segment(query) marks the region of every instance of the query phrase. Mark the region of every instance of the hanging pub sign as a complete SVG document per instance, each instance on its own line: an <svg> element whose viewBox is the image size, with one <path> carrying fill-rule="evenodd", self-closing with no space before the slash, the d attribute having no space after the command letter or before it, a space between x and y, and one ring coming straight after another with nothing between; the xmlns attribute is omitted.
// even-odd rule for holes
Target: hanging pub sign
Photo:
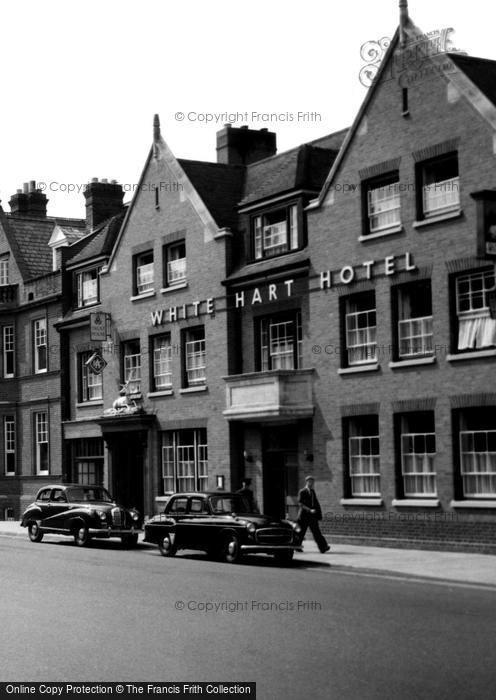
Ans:
<svg viewBox="0 0 496 700"><path fill-rule="evenodd" d="M90 341L105 341L110 334L110 318L109 314L102 312L95 312L90 314Z"/></svg>
<svg viewBox="0 0 496 700"><path fill-rule="evenodd" d="M85 363L94 374L97 375L101 374L107 365L107 363L98 350L91 355Z"/></svg>

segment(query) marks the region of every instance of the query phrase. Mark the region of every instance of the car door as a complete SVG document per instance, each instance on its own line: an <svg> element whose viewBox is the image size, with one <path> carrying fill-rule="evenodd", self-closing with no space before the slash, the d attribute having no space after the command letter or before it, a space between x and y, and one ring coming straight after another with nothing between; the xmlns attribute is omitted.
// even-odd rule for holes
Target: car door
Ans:
<svg viewBox="0 0 496 700"><path fill-rule="evenodd" d="M45 519L49 517L50 499L51 492L51 488L45 488L39 492L35 503L38 510L40 514L40 518L44 524Z"/></svg>
<svg viewBox="0 0 496 700"><path fill-rule="evenodd" d="M178 496L171 499L167 506L166 511L167 516L174 521L174 525L168 528L169 532L174 535L173 539L176 546L179 547L183 547L187 533L187 529L185 530L184 521L187 515L188 500L187 496Z"/></svg>
<svg viewBox="0 0 496 700"><path fill-rule="evenodd" d="M189 499L187 515L182 522L184 533L185 542L193 549L208 549L206 528L208 524L208 510L205 497L198 494L198 496L191 496Z"/></svg>
<svg viewBox="0 0 496 700"><path fill-rule="evenodd" d="M62 487L52 488L49 506L49 522L46 524L54 528L63 529L67 528L67 513L69 506L67 496L65 491Z"/></svg>

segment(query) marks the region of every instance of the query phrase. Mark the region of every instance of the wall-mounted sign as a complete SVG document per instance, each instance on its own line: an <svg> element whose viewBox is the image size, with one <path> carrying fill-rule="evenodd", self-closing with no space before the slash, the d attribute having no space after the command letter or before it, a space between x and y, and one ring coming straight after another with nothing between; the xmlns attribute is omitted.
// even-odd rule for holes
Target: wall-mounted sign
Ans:
<svg viewBox="0 0 496 700"><path fill-rule="evenodd" d="M90 341L105 341L110 334L110 315L103 312L95 312L90 314Z"/></svg>
<svg viewBox="0 0 496 700"><path fill-rule="evenodd" d="M97 375L101 374L107 365L107 363L104 359L99 351L95 351L88 359L84 364L89 367L92 372Z"/></svg>
<svg viewBox="0 0 496 700"><path fill-rule="evenodd" d="M318 276L320 280L320 290L326 290L338 285L347 285L362 280L369 280L377 276L392 276L401 272L411 272L417 269L410 252L397 256L391 255L379 260L369 260L353 266L347 265L337 270L328 270L320 272ZM228 307L231 303L235 309L256 305L288 298L293 295L294 278L275 283L271 283L263 287L256 287L246 291L237 291L228 298ZM151 321L153 326L160 325L199 316L205 314L211 315L215 313L215 299L211 298L205 300L192 302L157 310L151 311Z"/></svg>

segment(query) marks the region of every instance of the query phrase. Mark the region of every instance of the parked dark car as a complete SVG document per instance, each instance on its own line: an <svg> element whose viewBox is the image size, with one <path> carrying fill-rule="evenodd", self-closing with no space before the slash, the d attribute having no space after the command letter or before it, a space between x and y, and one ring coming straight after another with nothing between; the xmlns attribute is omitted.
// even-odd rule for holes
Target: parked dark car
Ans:
<svg viewBox="0 0 496 700"><path fill-rule="evenodd" d="M137 544L139 532L142 528L142 516L134 509L127 509L115 502L105 488L96 485L58 484L43 487L38 493L34 502L27 508L22 517L21 525L28 528L29 539L33 542L41 542L45 533L73 536L76 546L86 546L92 538L102 538L119 537L125 546L131 547Z"/></svg>
<svg viewBox="0 0 496 700"><path fill-rule="evenodd" d="M266 515L250 512L246 500L239 494L215 491L209 492L176 493L171 496L162 514L153 517L145 526L145 541L157 544L162 555L168 557L174 556L179 549L190 549L206 551L210 556L220 556L229 563L236 563L244 554L257 553L272 554L278 561L288 563L292 560L294 551L301 551L299 532L300 528L297 524L279 520Z"/></svg>

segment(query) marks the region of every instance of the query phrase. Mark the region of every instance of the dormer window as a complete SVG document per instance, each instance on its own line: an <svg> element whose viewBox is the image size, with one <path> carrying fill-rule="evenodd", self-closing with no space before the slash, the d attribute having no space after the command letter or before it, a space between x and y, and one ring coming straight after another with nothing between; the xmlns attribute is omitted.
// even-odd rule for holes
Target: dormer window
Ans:
<svg viewBox="0 0 496 700"><path fill-rule="evenodd" d="M253 217L252 221L253 253L256 260L282 254L300 248L300 228L298 218L298 208L297 204L272 210L264 214Z"/></svg>
<svg viewBox="0 0 496 700"><path fill-rule="evenodd" d="M81 308L95 304L99 302L99 273L101 268L94 268L92 269L76 273L77 301L77 307Z"/></svg>

